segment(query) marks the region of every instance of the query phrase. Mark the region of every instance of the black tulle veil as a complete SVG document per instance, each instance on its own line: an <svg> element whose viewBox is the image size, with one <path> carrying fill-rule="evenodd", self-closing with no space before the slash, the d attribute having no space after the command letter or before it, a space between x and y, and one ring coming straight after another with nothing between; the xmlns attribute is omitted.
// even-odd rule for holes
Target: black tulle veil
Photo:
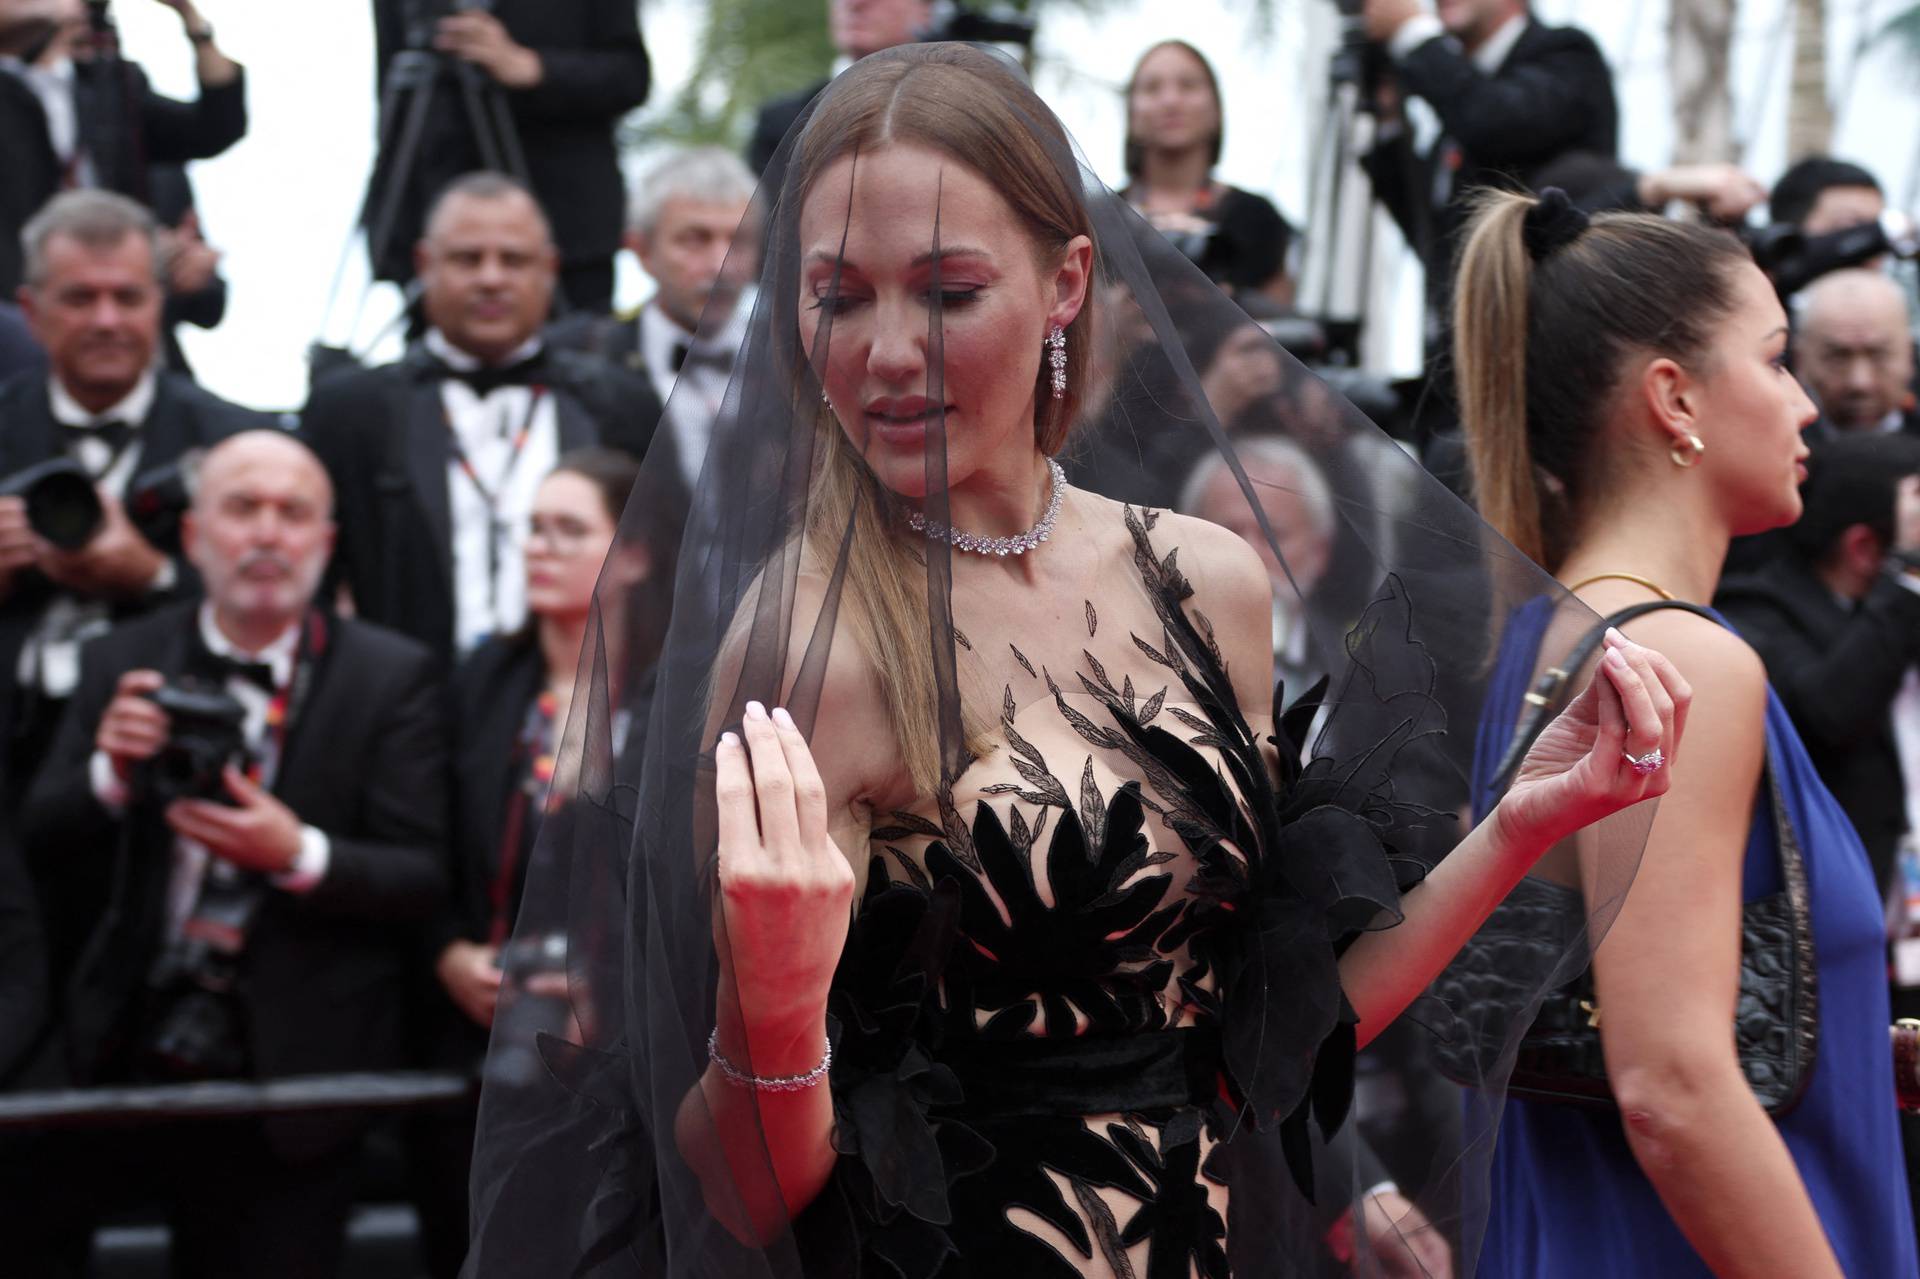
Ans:
<svg viewBox="0 0 1920 1279"><path fill-rule="evenodd" d="M991 1142L927 1118L955 1105L956 1077L918 1035L942 997L918 962L951 936L954 892L867 894L836 992L836 1146L847 1171L782 1239L749 1248L724 1229L676 1144L698 1099L726 939L714 911L713 739L753 700L786 707L811 735L835 645L866 643L848 587L859 555L903 546L924 570L924 626L911 631L936 699L926 716L939 782L916 814L922 837L964 851L980 826L946 791L976 763L984 726L1030 724L1035 710L1139 716L1146 694L1085 653L1147 650L1172 703L1198 708L1234 699L1207 675L1208 600L1177 605L1197 565L1153 510L1117 507L1137 568L1088 596L1084 630L990 647L994 620L977 607L956 618L956 551L904 529L908 509L948 522L943 424L929 431L923 499L894 496L841 445L820 377L834 354L831 316L803 338L799 224L809 176L823 172L818 123L842 94L886 92L909 104L933 63L999 97L1083 204L1095 252L1089 306L1067 327L1072 393L1054 401L1044 358L1035 373L1036 441L1069 457L1111 449L1184 471L1211 457L1224 462L1268 543L1276 540L1260 491L1205 392L1193 351L1248 320L1198 270L1094 179L1059 125L997 57L961 46L923 46L874 55L826 89L775 154L748 215L765 228L764 255L756 288L718 297L702 328L720 329L735 303L753 311L698 481L662 515L676 460L655 451L621 537L678 543L668 617L659 580L631 587L604 576L553 787L564 800L542 831L513 937L488 1062L473 1180L473 1275L965 1275L969 1239L951 1234L955 1177L993 1175ZM1289 909L1272 911L1239 953L1236 990L1216 994L1228 1029L1212 1170L1229 1189L1225 1240L1144 1273L1321 1274L1326 1223L1365 1185L1323 1142L1348 1117L1354 1028L1336 990L1309 1010L1297 996L1359 930L1392 926L1399 897L1464 834L1475 727L1508 617L1550 612L1543 654L1567 646L1593 619L1354 410L1274 347L1288 377L1258 430L1298 442L1330 489L1341 578L1303 597L1275 546L1292 612L1311 628L1327 691L1303 706L1245 706L1245 742L1221 742L1219 776L1238 794L1268 788L1242 838L1265 844ZM1527 1010L1449 1008L1429 998L1406 1014L1419 1035L1471 1043L1481 1085L1463 1094L1464 1130L1425 1154L1420 1205L1453 1250L1456 1273L1472 1273L1504 1077ZM1629 883L1650 815L1638 810L1591 830L1547 872L1583 888L1588 911L1554 961L1510 976L1538 993L1578 971ZM1158 769L1158 756L1105 724L1084 723L1088 767L1062 766L1055 828L1112 821L1072 792L1102 753ZM924 229L934 271L925 338L928 400L945 403L938 213ZM877 816L872 847L842 850L911 877ZM1288 929L1323 930L1305 968L1281 944ZM1235 775L1232 760L1265 754L1266 780ZM1381 855L1366 875L1345 859L1357 840ZM1131 608L1147 621L1124 642L1112 630ZM1200 737L1234 737L1230 706ZM1085 1273L1120 1273L1091 1248ZM893 1043L885 1071L868 1068L880 1042ZM827 465L851 466L837 488L821 481ZM773 1175L764 1162L735 1172L742 1182ZM1287 1043L1287 1027L1312 1024L1311 1040Z"/></svg>

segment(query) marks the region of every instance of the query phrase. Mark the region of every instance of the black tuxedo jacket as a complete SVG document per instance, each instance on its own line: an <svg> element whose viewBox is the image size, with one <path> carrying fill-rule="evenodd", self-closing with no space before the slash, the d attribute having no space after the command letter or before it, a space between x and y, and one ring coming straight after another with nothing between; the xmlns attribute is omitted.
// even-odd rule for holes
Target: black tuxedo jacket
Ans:
<svg viewBox="0 0 1920 1279"><path fill-rule="evenodd" d="M758 113L747 153L747 160L756 175L763 175L783 139L811 103L827 86L830 81L823 81L803 91L773 99L765 104Z"/></svg>
<svg viewBox="0 0 1920 1279"><path fill-rule="evenodd" d="M362 621L328 618L310 692L290 728L272 790L302 821L327 833L332 848L325 877L306 894L275 891L257 917L244 956L242 998L248 1012L255 1068L261 1077L394 1068L404 1063L400 1002L417 926L438 908L445 886L445 696L432 655L404 638ZM82 1082L111 1081L126 1059L147 973L162 944L173 835L155 808L136 806L117 817L95 800L88 775L96 728L123 672L152 668L171 678L187 669L198 608L185 603L117 629L85 647L80 684L25 808L24 837L42 873L84 876L104 887L104 904L68 998L68 1037L75 1074Z"/></svg>
<svg viewBox="0 0 1920 1279"><path fill-rule="evenodd" d="M350 588L358 615L393 628L424 643L450 667L454 648L455 605L446 423L438 377L430 358L418 347L399 363L370 370L350 369L319 382L303 414L302 434L326 464L335 486L339 529L330 580ZM658 422L658 407L636 378L576 352L551 350L546 375L557 407L560 451L600 444L643 456Z"/></svg>
<svg viewBox="0 0 1920 1279"><path fill-rule="evenodd" d="M219 155L245 135L248 125L244 73L230 85L202 89L194 102L182 102L156 94L138 64L123 61L106 64L81 64L76 68L75 103L81 143L94 167L96 185L148 202L149 164L178 164ZM0 295L11 296L23 278L21 228L42 205L61 190L64 175L48 134L45 113L30 89L14 75L0 71L0 174L0 195Z"/></svg>
<svg viewBox="0 0 1920 1279"><path fill-rule="evenodd" d="M1762 657L1770 680L1798 730L1819 773L1852 820L1865 845L1881 886L1887 885L1898 840L1906 828L1905 786L1891 725L1890 708L1907 670L1920 662L1920 595L1888 579L1879 580L1856 610L1847 611L1803 560L1788 552L1752 574L1726 581L1714 602Z"/></svg>
<svg viewBox="0 0 1920 1279"><path fill-rule="evenodd" d="M1534 172L1558 156L1579 151L1613 157L1617 152L1618 111L1609 68L1597 44L1582 30L1529 23L1496 73L1484 75L1450 36L1427 40L1397 70L1404 93L1425 99L1440 118L1445 139L1424 156L1415 152L1407 129L1374 149L1363 161L1377 194L1427 268L1429 297L1448 297L1455 242L1465 220L1467 194L1480 187L1527 187ZM1445 138L1458 145L1458 165L1448 182L1439 167L1452 155Z"/></svg>
<svg viewBox="0 0 1920 1279"><path fill-rule="evenodd" d="M620 118L647 99L651 66L640 34L635 0L494 0L490 8L516 42L538 52L544 68L543 82L529 90L503 90L525 156L529 181L552 225L555 241L567 265L611 259L620 247L627 196L618 163L615 130ZM446 183L482 166L454 81L443 78L434 91L439 109L416 158L416 177L382 272L386 278L411 278L410 257L428 206ZM393 56L406 48L408 0L373 0L377 53L382 83Z"/></svg>
<svg viewBox="0 0 1920 1279"><path fill-rule="evenodd" d="M209 446L240 430L277 427L277 419L221 400L182 376L164 372L159 378L152 407L140 428L140 446L135 475L177 461L186 451ZM27 374L0 385L0 476L9 476L24 468L66 454L66 445L52 415L45 378ZM21 646L56 592L50 581L31 571L22 573L11 593L0 604L0 742L14 749L15 732L21 728L19 691L14 675ZM180 567L179 584L168 594L123 602L115 608L117 618L133 617L156 606L198 591L198 580L179 555L178 537L163 537L157 549L175 558Z"/></svg>

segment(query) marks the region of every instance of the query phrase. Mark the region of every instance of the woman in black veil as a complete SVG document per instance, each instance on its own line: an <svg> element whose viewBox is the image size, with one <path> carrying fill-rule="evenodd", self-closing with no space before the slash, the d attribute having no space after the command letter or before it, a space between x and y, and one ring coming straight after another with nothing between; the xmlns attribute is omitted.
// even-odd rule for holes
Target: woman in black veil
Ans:
<svg viewBox="0 0 1920 1279"><path fill-rule="evenodd" d="M1622 641L1537 745L1495 813L1470 833L1459 822L1471 735L1448 734L1442 707L1475 704L1499 633L1488 614L1552 592L1552 583L1413 467L1336 491L1343 521L1366 541L1371 596L1326 690L1285 711L1270 678L1271 586L1258 557L1225 529L1070 487L1053 460L1079 419L1102 306L1126 311L1129 346L1109 367L1110 391L1219 449L1252 496L1162 297L1194 297L1197 271L1085 173L1057 120L1002 59L963 45L914 45L866 58L826 90L774 159L755 210L770 232L754 318L686 521L675 598L640 745L611 748L629 653L591 638L556 784L577 795L571 829L537 850L516 932L525 971L507 971L499 1024L546 1028L492 1050L540 1064L485 1092L475 1167L473 1274L1262 1277L1313 1273L1325 1204L1351 1193L1315 1154L1347 1116L1354 1051L1403 1011L1545 849L1576 832L1592 936L1626 887L1645 822L1595 822L1663 790L1684 720L1687 691L1659 655ZM1294 423L1303 439L1374 431L1330 397L1323 420ZM1470 1206L1438 1224L1469 1266L1478 1218ZM1512 1037L1480 1020L1492 1097ZM1438 1173L1471 1206L1481 1150ZM1374 536L1388 485L1394 536ZM603 581L601 611L624 608L618 585ZM1512 980L1544 990L1558 963Z"/></svg>

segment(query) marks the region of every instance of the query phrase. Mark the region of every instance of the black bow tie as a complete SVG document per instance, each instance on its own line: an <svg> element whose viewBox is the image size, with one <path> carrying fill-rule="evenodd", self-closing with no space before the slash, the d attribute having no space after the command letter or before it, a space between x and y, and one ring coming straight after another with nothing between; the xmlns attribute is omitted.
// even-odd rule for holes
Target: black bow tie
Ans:
<svg viewBox="0 0 1920 1279"><path fill-rule="evenodd" d="M732 363L730 355L726 351L707 348L697 348L690 341L680 340L674 343L671 361L672 370L677 373L687 366L704 367L724 372L729 371Z"/></svg>
<svg viewBox="0 0 1920 1279"><path fill-rule="evenodd" d="M104 444L116 458L132 439L133 428L129 423L117 420L109 420L87 425L61 424L69 449L85 440L95 440Z"/></svg>
<svg viewBox="0 0 1920 1279"><path fill-rule="evenodd" d="M260 661L246 661L224 655L208 653L210 673L221 680L239 679L250 682L269 693L277 692L277 685L271 665Z"/></svg>
<svg viewBox="0 0 1920 1279"><path fill-rule="evenodd" d="M481 366L470 369L457 369L443 361L434 361L434 373L443 380L456 380L465 384L482 400L499 388L509 386L529 386L543 383L546 379L546 358L543 350L521 360L505 366Z"/></svg>

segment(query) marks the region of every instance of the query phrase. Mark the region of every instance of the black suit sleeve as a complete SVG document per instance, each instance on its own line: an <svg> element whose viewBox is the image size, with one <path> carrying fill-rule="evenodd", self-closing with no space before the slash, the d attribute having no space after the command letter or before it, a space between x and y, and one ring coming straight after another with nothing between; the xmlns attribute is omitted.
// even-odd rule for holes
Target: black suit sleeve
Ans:
<svg viewBox="0 0 1920 1279"><path fill-rule="evenodd" d="M1729 596L1723 604L1727 615L1760 654L1774 688L1799 732L1814 749L1852 746L1884 730L1889 709L1906 672L1920 657L1920 595L1884 577L1838 633L1822 640L1798 626L1772 600L1756 595Z"/></svg>
<svg viewBox="0 0 1920 1279"><path fill-rule="evenodd" d="M359 819L352 833L326 831L331 846L327 871L318 884L297 899L305 909L366 919L406 921L430 918L446 892L447 755L445 694L430 657L422 652L391 680L364 692L388 708L383 726L371 736L372 756L359 764L364 783Z"/></svg>
<svg viewBox="0 0 1920 1279"><path fill-rule="evenodd" d="M784 113L776 109L776 104L769 104L758 112L753 133L746 152L746 161L756 176L763 176L784 137L787 121Z"/></svg>
<svg viewBox="0 0 1920 1279"><path fill-rule="evenodd" d="M112 639L111 635L82 647L80 679L63 712L52 745L29 790L21 816L22 836L28 858L41 876L52 880L108 874L109 854L117 847L122 817L103 806L93 793L89 767L98 726L114 695L120 675L136 667L102 648Z"/></svg>
<svg viewBox="0 0 1920 1279"><path fill-rule="evenodd" d="M1435 109L1445 129L1479 165L1523 171L1577 145L1598 94L1610 93L1610 72L1597 46L1584 33L1570 29L1546 30L1524 63L1511 63L1494 76L1483 74L1451 38L1435 37L1422 44L1398 66L1406 92L1422 97Z"/></svg>
<svg viewBox="0 0 1920 1279"><path fill-rule="evenodd" d="M543 75L539 84L530 89L515 91L515 101L530 117L611 119L644 103L650 89L650 62L639 31L636 5L630 0L591 0L590 35L585 45L569 47L531 45L541 59Z"/></svg>
<svg viewBox="0 0 1920 1279"><path fill-rule="evenodd" d="M318 456L329 475L335 495L336 522L341 528L322 588L321 599L330 600L343 585L350 593L367 567L357 563L357 549L362 542L345 527L357 502L366 501L367 486L357 460L356 422L367 421L390 429L368 372L354 370L323 378L313 389L301 415L299 437Z"/></svg>
<svg viewBox="0 0 1920 1279"><path fill-rule="evenodd" d="M1361 159L1362 167L1370 179L1375 197L1392 217L1410 248L1424 259L1426 250L1427 228L1421 198L1416 188L1419 179L1425 172L1425 163L1413 148L1410 130L1403 126L1383 139Z"/></svg>
<svg viewBox="0 0 1920 1279"><path fill-rule="evenodd" d="M176 163L211 158L224 152L246 135L248 127L244 70L230 84L214 87L201 86L198 98L191 102L183 102L156 94L142 77L140 84L141 119L148 163Z"/></svg>

